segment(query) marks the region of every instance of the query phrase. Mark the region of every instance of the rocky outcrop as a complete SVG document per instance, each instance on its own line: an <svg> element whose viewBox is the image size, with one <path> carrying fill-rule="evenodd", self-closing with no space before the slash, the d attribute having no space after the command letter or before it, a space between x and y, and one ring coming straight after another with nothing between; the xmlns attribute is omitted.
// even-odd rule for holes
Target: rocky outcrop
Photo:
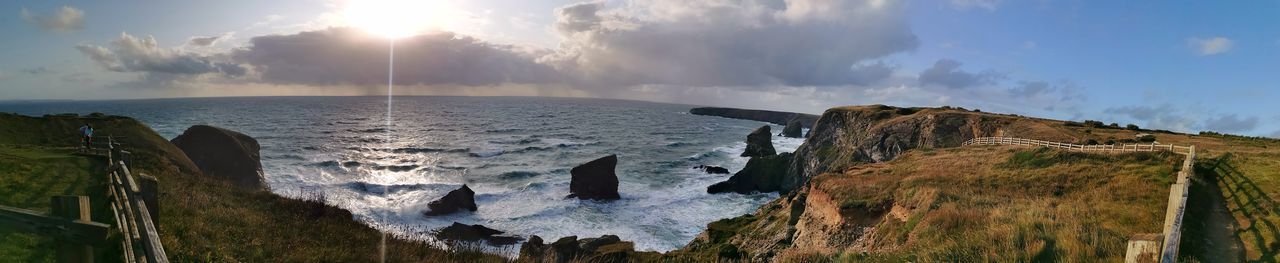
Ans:
<svg viewBox="0 0 1280 263"><path fill-rule="evenodd" d="M811 128L820 117L816 115L799 113L744 109L712 107L691 108L690 113L696 115L716 116L730 118L750 120L767 122L779 125L787 125L790 121L795 120L799 121L803 128Z"/></svg>
<svg viewBox="0 0 1280 263"><path fill-rule="evenodd" d="M256 139L242 133L206 125L196 125L189 128L170 142L181 149L185 154L200 170L205 175L220 178L228 181L237 186L252 189L266 189L259 154L260 147Z"/></svg>
<svg viewBox="0 0 1280 263"><path fill-rule="evenodd" d="M512 245L522 240L517 236L503 236L503 231L493 229L480 225L468 225L455 222L447 227L435 230L433 234L439 239L444 240L458 242L478 242L482 240L490 245L500 246Z"/></svg>
<svg viewBox="0 0 1280 263"><path fill-rule="evenodd" d="M629 262L635 253L633 242L622 241L616 235L605 235L598 238L587 238L579 240L576 236L564 237L550 244L545 244L541 238L535 235L521 246L519 253L519 262L555 262L559 263L568 262Z"/></svg>
<svg viewBox="0 0 1280 263"><path fill-rule="evenodd" d="M802 132L803 125L801 121L797 119L793 119L786 124L782 131L779 135L784 137L793 138L801 138L805 135Z"/></svg>
<svg viewBox="0 0 1280 263"><path fill-rule="evenodd" d="M826 111L814 126L805 142L795 152L790 185L799 185L809 178L825 172L841 169L857 163L871 163L891 160L909 150L919 148L936 148L957 147L967 140L977 137L1019 134L1045 140L1064 141L1073 141L1074 137L1042 122L1020 117L942 108L902 108L879 105L832 108Z"/></svg>
<svg viewBox="0 0 1280 263"><path fill-rule="evenodd" d="M772 144L770 126L765 125L750 133L747 137L745 151L739 156L746 157L758 157L771 156L777 154Z"/></svg>
<svg viewBox="0 0 1280 263"><path fill-rule="evenodd" d="M617 160L617 155L609 155L575 167L570 171L571 175L570 194L566 198L573 198L597 200L616 200L621 198L618 192L618 181L615 171Z"/></svg>
<svg viewBox="0 0 1280 263"><path fill-rule="evenodd" d="M754 192L764 192L789 191L795 188L795 185L789 185L788 174L792 162L793 154L789 153L784 153L777 155L751 158L743 169L732 176L726 181L709 186L707 192L712 194L730 192L746 194Z"/></svg>
<svg viewBox="0 0 1280 263"><path fill-rule="evenodd" d="M461 210L476 211L478 208L474 200L475 193L465 184L459 188L449 192L441 198L428 203L428 210L424 212L424 215L431 216L443 215L457 212Z"/></svg>
<svg viewBox="0 0 1280 263"><path fill-rule="evenodd" d="M701 170L709 174L729 174L730 172L728 169L718 166L699 165L694 167L694 169Z"/></svg>

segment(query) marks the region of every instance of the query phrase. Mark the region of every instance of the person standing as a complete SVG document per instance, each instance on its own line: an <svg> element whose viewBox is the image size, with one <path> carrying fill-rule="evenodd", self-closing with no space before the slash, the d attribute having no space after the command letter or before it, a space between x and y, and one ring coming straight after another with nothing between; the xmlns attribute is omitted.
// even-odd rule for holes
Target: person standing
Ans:
<svg viewBox="0 0 1280 263"><path fill-rule="evenodd" d="M81 138L84 148L82 149L92 150L92 144L93 128L90 124L86 124L79 128L82 137Z"/></svg>

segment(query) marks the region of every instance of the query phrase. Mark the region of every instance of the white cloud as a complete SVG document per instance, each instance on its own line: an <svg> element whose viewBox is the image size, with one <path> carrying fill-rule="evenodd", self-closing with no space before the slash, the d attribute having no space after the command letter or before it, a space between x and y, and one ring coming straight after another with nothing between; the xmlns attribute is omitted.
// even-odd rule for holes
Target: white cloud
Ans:
<svg viewBox="0 0 1280 263"><path fill-rule="evenodd" d="M1220 54L1231 50L1234 44L1232 40L1224 37L1212 37L1208 38L1192 38L1188 39L1188 45L1194 49L1200 55L1204 56Z"/></svg>
<svg viewBox="0 0 1280 263"><path fill-rule="evenodd" d="M26 21L44 30L58 32L67 32L78 31L84 28L84 11L68 6L62 6L53 14L47 15L34 13L24 8L21 11L21 17Z"/></svg>
<svg viewBox="0 0 1280 263"><path fill-rule="evenodd" d="M126 33L121 33L120 38L111 42L111 48L87 44L82 44L75 46L79 51L107 70L119 72L133 72L160 73L182 75L196 75L210 73L220 73L232 76L244 75L247 69L237 64L216 61L212 58L183 51L179 49L161 48L153 37L138 38Z"/></svg>

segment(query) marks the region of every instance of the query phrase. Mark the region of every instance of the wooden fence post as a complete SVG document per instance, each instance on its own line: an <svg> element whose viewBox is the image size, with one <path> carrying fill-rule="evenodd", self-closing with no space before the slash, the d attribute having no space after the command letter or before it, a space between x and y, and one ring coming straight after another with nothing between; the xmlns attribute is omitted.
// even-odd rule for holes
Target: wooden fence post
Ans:
<svg viewBox="0 0 1280 263"><path fill-rule="evenodd" d="M51 216L76 220L91 221L91 214L88 196L53 196L51 199ZM73 243L66 240L58 240L56 246L57 262L93 262L93 248L89 245Z"/></svg>
<svg viewBox="0 0 1280 263"><path fill-rule="evenodd" d="M152 222L159 223L160 207L158 204L158 183L155 177L140 173L139 182L139 194L149 211L150 218Z"/></svg>

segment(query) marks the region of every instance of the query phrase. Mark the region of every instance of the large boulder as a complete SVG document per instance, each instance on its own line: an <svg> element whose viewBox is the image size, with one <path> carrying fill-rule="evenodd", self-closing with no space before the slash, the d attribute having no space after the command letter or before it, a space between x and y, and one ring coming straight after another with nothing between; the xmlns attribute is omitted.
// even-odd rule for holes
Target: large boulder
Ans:
<svg viewBox="0 0 1280 263"><path fill-rule="evenodd" d="M478 208L474 200L475 193L465 184L459 188L449 192L441 198L428 203L428 210L424 212L424 215L431 216L443 215L453 213L461 210L476 211Z"/></svg>
<svg viewBox="0 0 1280 263"><path fill-rule="evenodd" d="M762 157L775 155L776 153L771 141L772 134L771 133L771 129L769 125L765 125L750 133L747 137L745 151L739 156L746 157Z"/></svg>
<svg viewBox="0 0 1280 263"><path fill-rule="evenodd" d="M563 237L550 244L544 244L541 238L534 235L520 247L518 262L554 262L558 263L569 262L626 262L637 253L632 242L623 241L615 235L605 235L598 238L591 238L579 239L575 236ZM656 256L656 253L652 253L648 256Z"/></svg>
<svg viewBox="0 0 1280 263"><path fill-rule="evenodd" d="M571 181L570 190L571 194L566 197L573 198L599 200L616 200L621 198L618 192L618 181L615 171L617 160L617 155L609 155L578 166L571 169Z"/></svg>
<svg viewBox="0 0 1280 263"><path fill-rule="evenodd" d="M755 192L771 192L780 191L785 192L795 188L795 185L790 185L791 180L789 172L793 156L793 153L783 153L779 155L760 157L752 157L744 168L732 176L726 181L717 183L707 188L707 192L712 194L730 192L741 193L745 194Z"/></svg>
<svg viewBox="0 0 1280 263"><path fill-rule="evenodd" d="M791 138L803 138L803 129L802 131L803 126L802 122L798 119L791 119L785 126L780 134L780 136Z"/></svg>
<svg viewBox="0 0 1280 263"><path fill-rule="evenodd" d="M448 241L476 243L482 240L493 246L500 246L513 245L522 239L515 236L501 236L504 232L486 227L482 225L468 225L455 222L447 227L435 230L434 234L437 238Z"/></svg>
<svg viewBox="0 0 1280 263"><path fill-rule="evenodd" d="M216 177L226 180L239 187L254 189L265 189L266 185L261 166L259 153L260 147L256 139L238 132L206 125L196 125L189 128L182 134L171 140L171 143L181 149L190 160L194 162L204 175Z"/></svg>

